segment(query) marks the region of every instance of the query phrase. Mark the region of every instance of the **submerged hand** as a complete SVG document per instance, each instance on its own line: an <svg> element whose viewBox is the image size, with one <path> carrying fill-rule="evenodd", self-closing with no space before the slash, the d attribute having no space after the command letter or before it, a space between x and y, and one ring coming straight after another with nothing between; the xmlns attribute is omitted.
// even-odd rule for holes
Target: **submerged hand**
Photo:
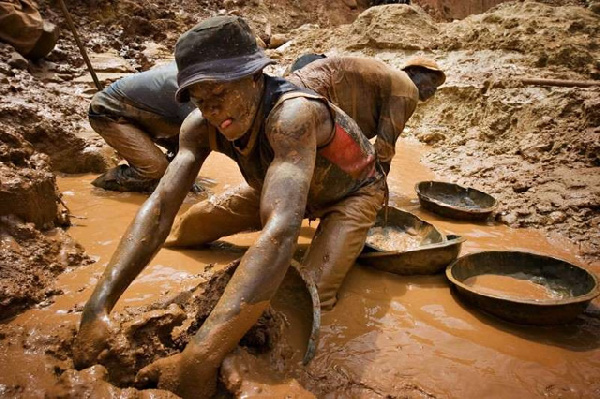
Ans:
<svg viewBox="0 0 600 399"><path fill-rule="evenodd" d="M175 393L185 399L190 398L210 398L216 393L216 389L218 365L216 367L207 365L203 356L192 355L184 351L183 353L160 359L139 371L136 377L136 387L140 388L151 387L156 387L160 389L165 389Z"/></svg>
<svg viewBox="0 0 600 399"><path fill-rule="evenodd" d="M113 333L114 329L110 322L107 313L93 317L90 321L82 323L75 339L73 350L73 357L75 368L82 369L87 368L97 363L99 355L108 347L108 341Z"/></svg>

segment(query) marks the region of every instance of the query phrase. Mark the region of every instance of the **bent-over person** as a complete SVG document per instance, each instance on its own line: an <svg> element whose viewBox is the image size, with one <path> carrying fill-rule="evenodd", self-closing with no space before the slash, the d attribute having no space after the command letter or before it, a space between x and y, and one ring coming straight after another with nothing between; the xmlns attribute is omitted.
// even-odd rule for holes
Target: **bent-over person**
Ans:
<svg viewBox="0 0 600 399"><path fill-rule="evenodd" d="M260 235L244 256L216 306L182 353L162 359L141 370L136 378L139 384L150 383L173 391L186 398L208 397L214 393L217 371L222 361L267 308L291 263L303 218L319 219L318 229L302 263L315 280L323 307L333 307L339 287L363 247L367 233L383 203L385 177L378 167L374 149L355 122L337 107L312 91L300 89L285 80L264 74L262 69L273 62L259 49L248 25L239 17L224 16L206 19L184 34L177 43L175 53L178 69L178 101L190 100L198 107L184 122L181 129L179 151L154 192L141 208L125 234L84 309L74 351L76 366L85 367L95 363L111 330L109 315L119 297L149 262L164 242L173 247L201 245L238 232L260 229ZM246 183L232 192L197 204L178 219L169 238L169 233L183 199L211 151L223 152L237 163Z"/></svg>
<svg viewBox="0 0 600 399"><path fill-rule="evenodd" d="M177 81L177 66L174 61L166 65L120 79L100 92L96 93L92 99L88 113L90 124L95 131L128 162L107 171L92 182L94 186L112 191L135 192L152 192L162 177L178 149L180 127L184 120L196 107L190 102L180 103L175 100L175 94L178 88Z"/></svg>
<svg viewBox="0 0 600 399"><path fill-rule="evenodd" d="M350 57L337 57L318 59L312 58L310 63L295 71L286 78L299 87L308 88L325 97L340 108L358 124L364 134L370 139L374 137L377 156L386 174L389 173L391 161L395 154L395 145L407 122L414 112L419 101L426 101L434 95L437 88L443 84L446 79L445 75L433 60L422 57L415 57L406 62L402 70L397 70L378 60L372 58ZM309 53L302 57L310 57Z"/></svg>

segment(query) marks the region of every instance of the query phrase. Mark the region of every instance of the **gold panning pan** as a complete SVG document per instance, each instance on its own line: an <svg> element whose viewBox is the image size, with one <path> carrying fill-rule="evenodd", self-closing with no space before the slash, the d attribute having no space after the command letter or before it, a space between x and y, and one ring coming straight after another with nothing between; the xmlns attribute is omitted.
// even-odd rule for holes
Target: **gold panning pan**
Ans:
<svg viewBox="0 0 600 399"><path fill-rule="evenodd" d="M359 263L392 273L403 275L413 275L434 274L440 272L458 256L461 246L465 239L459 236L450 236L446 237L431 224L408 212L389 206L387 223L385 223L383 210L378 214L375 225L369 231L363 252L358 259Z"/></svg>
<svg viewBox="0 0 600 399"><path fill-rule="evenodd" d="M467 255L458 259L447 268L446 275L464 300L487 312L509 321L521 324L545 325L566 323L575 319L588 305L591 300L600 294L597 277L585 269L560 259L535 253L514 251L487 251Z"/></svg>
<svg viewBox="0 0 600 399"><path fill-rule="evenodd" d="M489 217L497 207L497 202L495 198L488 194L472 188L466 188L456 184L436 181L424 181L416 184L415 189L422 207L435 213L450 218L464 220L483 220Z"/></svg>

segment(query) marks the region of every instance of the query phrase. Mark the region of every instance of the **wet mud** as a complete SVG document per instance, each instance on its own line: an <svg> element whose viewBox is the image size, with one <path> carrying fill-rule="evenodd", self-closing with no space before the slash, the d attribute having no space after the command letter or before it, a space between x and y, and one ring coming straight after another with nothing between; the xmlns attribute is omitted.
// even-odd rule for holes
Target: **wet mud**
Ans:
<svg viewBox="0 0 600 399"><path fill-rule="evenodd" d="M508 324L469 307L453 295L444 276L404 277L356 266L347 277L334 310L323 313L321 335L315 358L306 368L301 363L305 338L298 331L306 331L306 320L280 304L279 317L250 344L233 355L221 369L222 388L240 397L289 391L298 397L385 397L389 394L415 398L495 396L555 397L567 391L571 397L592 396L598 393L600 312L596 301L573 325L537 328ZM214 295L193 295L200 292L219 292L227 267L256 237L256 233L230 237L208 249L179 251L162 250L121 299L112 314L122 327L105 354L101 368L79 372L72 371L71 344L83 304L117 243L118 238L145 197L139 194L109 193L88 186L94 175L58 178L66 202L75 217L71 233L98 262L59 276L56 286L63 291L50 305L23 313L1 328L3 338L0 359L11 359L12 363L0 362L0 383L8 397L41 393L56 396L96 391L114 395L150 395L130 387L135 370L155 358L179 351L199 319L209 304ZM445 232L468 236L463 253L489 249L522 249L551 254L580 264L576 248L547 240L540 231L516 230L491 222L477 224L448 221L419 209L413 183L436 177L418 162L426 148L414 141L404 141L398 149L398 161L394 160L390 180L393 205L409 209ZM210 157L205 173L213 177L211 190L218 192L241 181L235 165L220 155ZM264 351L264 331L280 331L275 347ZM304 224L299 249L306 248L315 229ZM190 193L185 206L201 199ZM18 374L12 364L21 364ZM106 214L113 216L107 224ZM151 395L168 395L164 391Z"/></svg>
<svg viewBox="0 0 600 399"><path fill-rule="evenodd" d="M562 299L569 296L568 293L561 293L550 289L542 284L539 284L527 278L520 278L509 276L501 276L488 274L468 278L464 282L464 284L471 287L479 293L507 297L513 297L518 299L535 300Z"/></svg>

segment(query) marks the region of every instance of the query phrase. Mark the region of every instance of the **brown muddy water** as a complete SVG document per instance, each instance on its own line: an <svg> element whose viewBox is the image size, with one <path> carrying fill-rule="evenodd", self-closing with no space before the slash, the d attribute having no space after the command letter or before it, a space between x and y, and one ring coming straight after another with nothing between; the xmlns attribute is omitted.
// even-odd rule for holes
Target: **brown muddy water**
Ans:
<svg viewBox="0 0 600 399"><path fill-rule="evenodd" d="M416 385L427 395L444 398L526 398L538 397L585 398L600 397L600 313L597 300L573 325L554 327L529 327L509 324L464 305L451 291L444 275L417 277L402 277L358 266L348 274L335 309L323 313L320 343L311 367L311 374L338 374L375 391L392 395L407 386ZM57 334L60 329L78 322L79 313L123 233L145 196L131 193L109 193L92 187L89 183L95 175L62 177L58 179L63 198L74 216L74 226L68 231L98 261L93 265L72 270L58 278L57 288L64 292L54 298L54 302L23 313L10 322L13 326L21 326L32 335ZM519 250L539 252L580 264L575 248L560 240L549 240L542 233L531 230L516 230L489 222L477 224L451 221L420 210L414 188L416 181L436 179L434 175L418 162L424 150L420 143L400 141L389 180L392 204L405 209L434 224L444 233L461 235L467 238L461 254L484 250ZM192 287L201 281L200 272L209 264L224 265L239 257L242 249L236 248L251 245L257 233L234 236L226 239L234 248L225 244L209 250L161 251L121 298L116 309L149 303L164 295ZM45 386L52 381L52 370L45 366L45 353L29 352L18 344L0 348L0 398L4 387L18 382L23 388L23 397L43 397ZM213 153L201 174L212 192L220 192L243 181L236 166L223 156ZM299 243L304 247L310 242L315 226L304 223ZM185 209L200 198L191 195L186 200ZM593 271L600 274L600 267L592 266ZM248 391L243 397L256 396Z"/></svg>

